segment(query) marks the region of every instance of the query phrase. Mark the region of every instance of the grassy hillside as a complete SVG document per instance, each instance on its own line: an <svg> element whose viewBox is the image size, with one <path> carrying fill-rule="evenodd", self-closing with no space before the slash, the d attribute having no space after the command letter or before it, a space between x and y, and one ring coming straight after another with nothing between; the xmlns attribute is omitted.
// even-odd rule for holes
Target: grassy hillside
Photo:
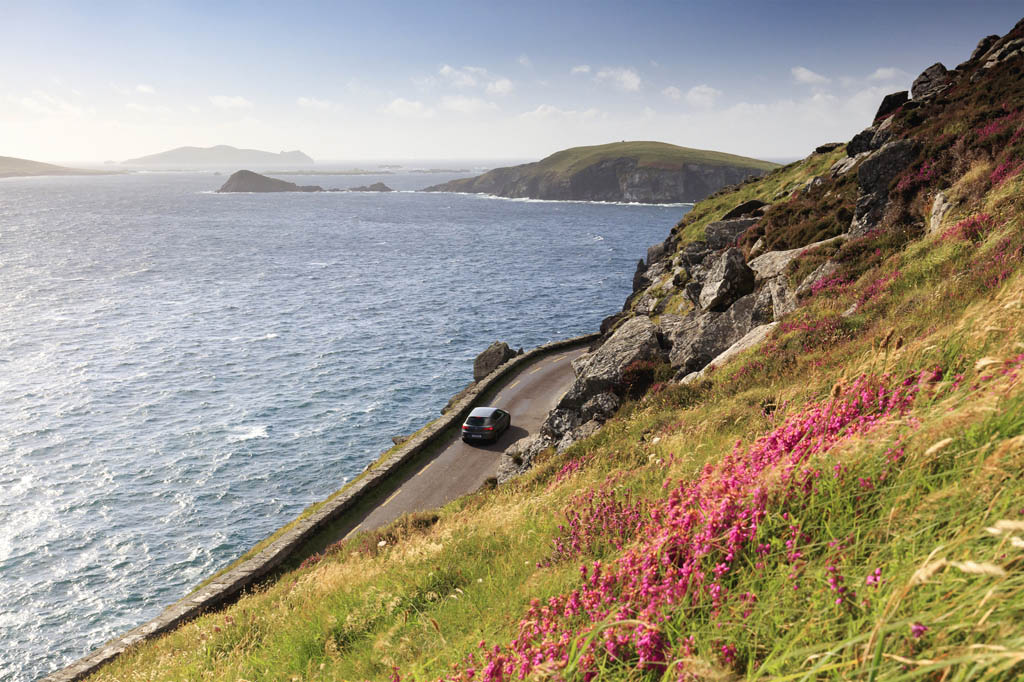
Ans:
<svg viewBox="0 0 1024 682"><path fill-rule="evenodd" d="M560 174L571 174L602 161L620 158L632 158L637 160L639 167L652 167L670 170L680 169L684 164L724 165L764 170L771 170L779 165L774 163L720 152L687 148L661 142L647 141L625 141L601 145L576 147L557 152L536 163L536 172L550 172Z"/></svg>
<svg viewBox="0 0 1024 682"><path fill-rule="evenodd" d="M993 64L970 63L937 95L891 114L892 141L914 140L914 154L889 185L885 210L871 231L799 255L785 273L795 283L827 261L833 272L816 280L762 344L689 384L677 383L666 365L633 366L621 409L599 432L560 454L548 450L525 476L381 530L352 537L234 605L134 649L93 678L107 680L540 680L820 680L1019 680L1024 675L1024 111L1024 56ZM871 155L849 160L841 148L810 157L701 202L672 232L665 258L673 265L709 223L750 198L772 203L771 211L737 240L741 248L794 249L849 230L859 199L858 171ZM672 272L649 285L663 312L687 313L690 306ZM928 230L940 191L950 207ZM1024 40L1024 22L1007 37Z"/></svg>
<svg viewBox="0 0 1024 682"><path fill-rule="evenodd" d="M0 157L0 178L9 177L60 175L86 175L111 174L108 171L77 169L12 157Z"/></svg>

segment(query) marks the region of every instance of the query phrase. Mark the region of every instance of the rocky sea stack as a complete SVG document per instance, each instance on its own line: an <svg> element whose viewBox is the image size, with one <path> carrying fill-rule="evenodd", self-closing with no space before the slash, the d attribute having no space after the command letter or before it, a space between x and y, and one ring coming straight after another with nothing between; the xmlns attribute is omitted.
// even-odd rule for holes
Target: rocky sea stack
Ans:
<svg viewBox="0 0 1024 682"><path fill-rule="evenodd" d="M674 203L699 201L723 187L762 176L778 164L712 151L691 149L659 142L621 142L603 145L571 148L556 153L538 162L492 170L478 177L455 180L424 190L488 194L511 198L642 203Z"/></svg>
<svg viewBox="0 0 1024 682"><path fill-rule="evenodd" d="M219 193L250 192L264 193L269 192L319 192L324 190L319 186L300 186L294 183L269 177L247 170L239 170L231 175L218 191Z"/></svg>

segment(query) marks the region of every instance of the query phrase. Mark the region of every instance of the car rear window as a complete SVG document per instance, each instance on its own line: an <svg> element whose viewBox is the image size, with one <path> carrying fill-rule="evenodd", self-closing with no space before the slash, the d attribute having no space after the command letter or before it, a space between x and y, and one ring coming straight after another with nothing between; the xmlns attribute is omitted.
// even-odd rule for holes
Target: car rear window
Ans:
<svg viewBox="0 0 1024 682"><path fill-rule="evenodd" d="M467 425L474 426L483 426L486 422L486 418L482 417L470 417L466 421Z"/></svg>

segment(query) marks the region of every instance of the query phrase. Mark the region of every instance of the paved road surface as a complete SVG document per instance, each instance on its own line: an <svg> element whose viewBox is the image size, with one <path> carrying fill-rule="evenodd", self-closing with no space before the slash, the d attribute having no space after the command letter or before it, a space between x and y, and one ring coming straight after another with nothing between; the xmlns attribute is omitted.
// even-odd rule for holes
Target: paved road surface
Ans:
<svg viewBox="0 0 1024 682"><path fill-rule="evenodd" d="M466 444L457 434L438 452L422 463L418 471L410 472L396 489L380 504L335 530L332 537L326 539L328 544L360 531L380 528L406 513L437 508L458 497L478 490L488 478L495 476L503 451L510 445L520 439L536 433L549 412L572 383L574 376L570 362L586 350L579 348L551 355L527 366L488 403L492 406L499 407L512 414L512 426L493 444Z"/></svg>

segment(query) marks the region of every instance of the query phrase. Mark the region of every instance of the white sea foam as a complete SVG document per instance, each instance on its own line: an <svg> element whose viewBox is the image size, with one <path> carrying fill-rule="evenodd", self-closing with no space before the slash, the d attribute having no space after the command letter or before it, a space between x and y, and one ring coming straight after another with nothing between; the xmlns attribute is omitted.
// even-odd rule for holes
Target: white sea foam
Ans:
<svg viewBox="0 0 1024 682"><path fill-rule="evenodd" d="M268 431L268 424L245 427L234 427L231 434L227 439L227 443L233 443L244 442L249 440L269 438Z"/></svg>

